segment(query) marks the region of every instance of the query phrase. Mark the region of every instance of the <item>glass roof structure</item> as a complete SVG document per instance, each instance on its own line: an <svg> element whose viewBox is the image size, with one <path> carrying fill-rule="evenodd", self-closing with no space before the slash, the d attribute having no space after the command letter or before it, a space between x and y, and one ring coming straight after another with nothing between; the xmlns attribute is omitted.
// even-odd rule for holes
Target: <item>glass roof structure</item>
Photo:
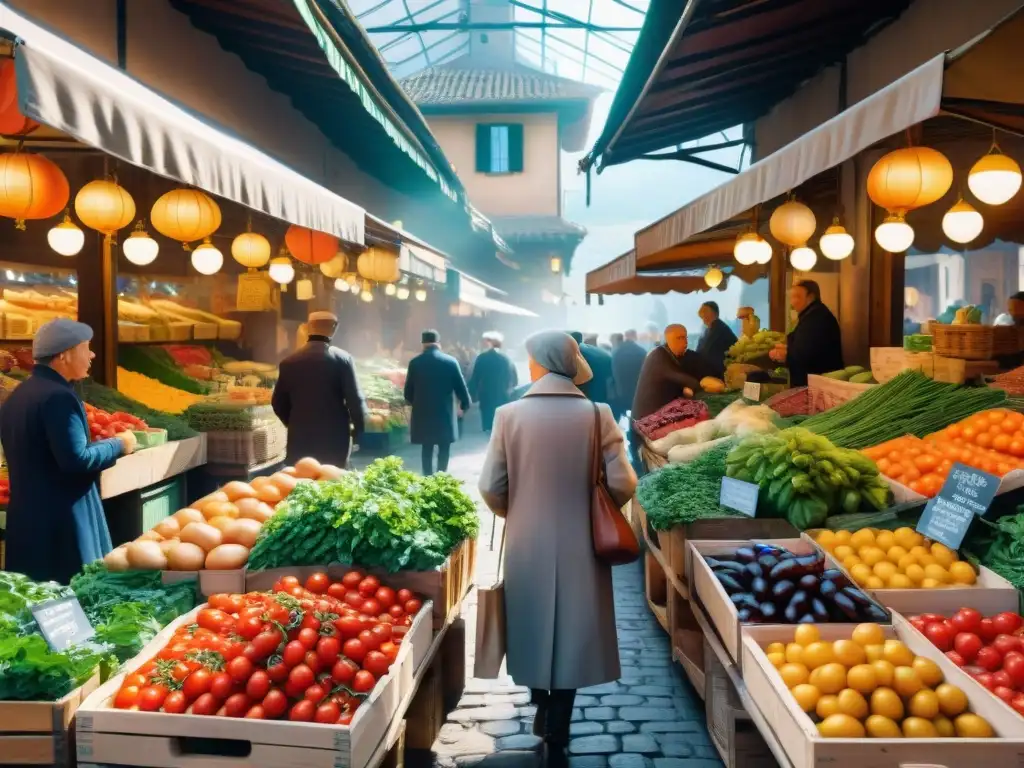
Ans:
<svg viewBox="0 0 1024 768"><path fill-rule="evenodd" d="M617 87L635 44L651 0L508 0L513 10L512 26L518 61L552 74L612 90ZM348 4L397 79L402 79L429 67L451 61L469 52L471 32L487 32L487 25L469 26L470 4L479 0L347 0ZM490 28L507 30L507 25Z"/></svg>

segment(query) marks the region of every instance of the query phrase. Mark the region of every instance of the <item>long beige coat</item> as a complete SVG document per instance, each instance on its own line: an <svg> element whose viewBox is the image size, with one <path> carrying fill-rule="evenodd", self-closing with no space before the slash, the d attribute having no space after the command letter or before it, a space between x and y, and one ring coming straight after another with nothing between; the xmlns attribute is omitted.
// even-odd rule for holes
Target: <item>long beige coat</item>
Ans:
<svg viewBox="0 0 1024 768"><path fill-rule="evenodd" d="M521 400L498 408L479 487L486 504L506 521L504 578L507 622L507 671L517 684L539 689L578 689L620 678L611 569L594 556L590 519L592 446L595 432L593 406L568 379L550 373L539 380ZM623 437L608 406L601 403L602 449L610 492L620 505L631 497L637 481L624 449Z"/></svg>

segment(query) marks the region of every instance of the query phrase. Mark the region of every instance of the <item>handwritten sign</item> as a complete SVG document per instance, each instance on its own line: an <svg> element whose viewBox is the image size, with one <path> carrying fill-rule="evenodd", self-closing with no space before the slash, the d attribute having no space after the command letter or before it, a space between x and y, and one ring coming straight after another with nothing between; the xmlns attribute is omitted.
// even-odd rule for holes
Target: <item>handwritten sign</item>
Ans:
<svg viewBox="0 0 1024 768"><path fill-rule="evenodd" d="M956 463L952 467L939 494L928 502L917 527L917 532L952 549L958 549L961 544L974 517L986 514L1001 481L997 476Z"/></svg>
<svg viewBox="0 0 1024 768"><path fill-rule="evenodd" d="M76 597L71 597L45 602L30 608L44 638L52 650L58 652L88 640L93 637L95 633Z"/></svg>
<svg viewBox="0 0 1024 768"><path fill-rule="evenodd" d="M720 492L720 505L737 511L751 517L755 516L758 501L759 485L727 477L723 477Z"/></svg>
<svg viewBox="0 0 1024 768"><path fill-rule="evenodd" d="M761 397L761 384L754 382L745 382L743 388L743 397L751 401L759 402Z"/></svg>

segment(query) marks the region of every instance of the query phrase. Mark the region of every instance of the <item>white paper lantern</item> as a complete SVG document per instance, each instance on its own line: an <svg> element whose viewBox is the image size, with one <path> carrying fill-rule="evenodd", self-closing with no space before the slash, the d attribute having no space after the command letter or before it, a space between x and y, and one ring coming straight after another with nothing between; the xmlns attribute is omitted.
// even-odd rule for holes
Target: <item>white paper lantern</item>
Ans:
<svg viewBox="0 0 1024 768"><path fill-rule="evenodd" d="M408 299L410 294L409 288L405 286L398 286L396 293L396 298L403 301Z"/></svg>
<svg viewBox="0 0 1024 768"><path fill-rule="evenodd" d="M425 302L427 297L427 291L422 288L418 288L415 292L414 296L417 301L421 302Z"/></svg>
<svg viewBox="0 0 1024 768"><path fill-rule="evenodd" d="M875 230L875 239L879 246L891 253L901 253L910 248L913 243L915 233L912 227L906 222L902 216L893 214L887 217Z"/></svg>
<svg viewBox="0 0 1024 768"><path fill-rule="evenodd" d="M977 160L968 175L968 187L979 200L990 205L1000 205L1006 203L1016 195L1022 184L1022 175L1020 165L1012 158L996 150Z"/></svg>
<svg viewBox="0 0 1024 768"><path fill-rule="evenodd" d="M782 243L792 246L802 246L811 238L816 228L816 219L812 210L804 204L794 199L790 200L776 208L771 217L769 227L773 236Z"/></svg>
<svg viewBox="0 0 1024 768"><path fill-rule="evenodd" d="M349 284L343 279L338 278L334 282L334 288L336 291L347 292L349 291Z"/></svg>
<svg viewBox="0 0 1024 768"><path fill-rule="evenodd" d="M291 259L286 256L278 256L271 260L268 272L271 280L281 285L285 285L289 283L294 279L295 271Z"/></svg>
<svg viewBox="0 0 1024 768"><path fill-rule="evenodd" d="M145 266L152 263L157 257L159 250L159 244L145 230L141 219L132 233L122 244L122 250L126 258L130 263L140 266Z"/></svg>
<svg viewBox="0 0 1024 768"><path fill-rule="evenodd" d="M799 271L809 271L814 267L817 261L817 256L815 252L812 248L805 246L801 246L794 249L790 255L790 262L793 268Z"/></svg>
<svg viewBox="0 0 1024 768"><path fill-rule="evenodd" d="M385 295L390 296L396 296L397 289L394 283L386 283L384 290Z"/></svg>
<svg viewBox="0 0 1024 768"><path fill-rule="evenodd" d="M837 216L825 231L819 241L820 250L825 257L831 260L841 260L847 258L852 253L854 246L854 239L840 223Z"/></svg>
<svg viewBox="0 0 1024 768"><path fill-rule="evenodd" d="M966 244L976 239L982 232L984 225L983 217L975 208L961 199L944 214L942 221L942 229L946 236L955 243Z"/></svg>
<svg viewBox="0 0 1024 768"><path fill-rule="evenodd" d="M193 250L191 257L192 266L199 272L204 275L212 275L217 273L223 265L223 254L206 238L203 243Z"/></svg>
<svg viewBox="0 0 1024 768"><path fill-rule="evenodd" d="M734 256L739 264L747 266L757 263L764 264L771 260L772 246L755 232L748 232L739 236L734 247Z"/></svg>
<svg viewBox="0 0 1024 768"><path fill-rule="evenodd" d="M49 230L47 236L48 243L53 250L63 256L70 257L78 254L84 245L84 233L71 219L69 214L66 210L63 221Z"/></svg>

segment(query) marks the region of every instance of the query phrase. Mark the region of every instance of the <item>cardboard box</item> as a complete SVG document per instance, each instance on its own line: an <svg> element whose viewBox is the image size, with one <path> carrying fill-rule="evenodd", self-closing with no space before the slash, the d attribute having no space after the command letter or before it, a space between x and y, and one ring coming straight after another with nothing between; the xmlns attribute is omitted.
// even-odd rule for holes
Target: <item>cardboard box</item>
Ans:
<svg viewBox="0 0 1024 768"><path fill-rule="evenodd" d="M0 765L48 765L65 766L73 764L72 726L75 715L82 703L99 685L98 671L84 684L55 702L35 701L0 701Z"/></svg>
<svg viewBox="0 0 1024 768"><path fill-rule="evenodd" d="M812 719L798 707L778 672L767 659L763 649L770 642L792 642L793 626L767 625L744 627L742 676L748 692L781 745L794 768L810 768L827 764L832 768L890 768L933 763L944 768L975 768L991 763L1006 767L1024 765L1024 720L990 694L980 696L977 684L947 659L922 636L908 632L905 625L898 623L885 629L887 636L899 638L917 655L925 656L938 664L947 681L961 688L966 693L971 711L985 718L992 726L999 738L987 739L944 738L940 739L827 739L821 737ZM821 624L819 628L824 641L850 637L852 626Z"/></svg>

